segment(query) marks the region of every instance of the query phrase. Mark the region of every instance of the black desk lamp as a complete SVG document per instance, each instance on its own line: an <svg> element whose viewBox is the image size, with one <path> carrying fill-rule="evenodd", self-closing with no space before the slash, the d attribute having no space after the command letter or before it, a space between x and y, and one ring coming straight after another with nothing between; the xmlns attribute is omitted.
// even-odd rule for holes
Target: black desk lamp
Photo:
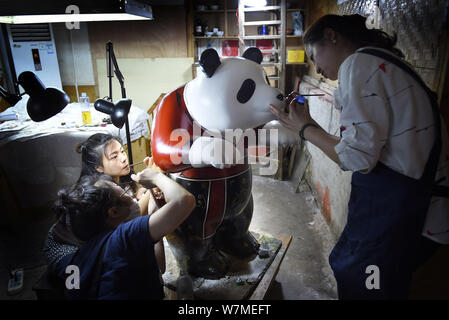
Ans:
<svg viewBox="0 0 449 320"><path fill-rule="evenodd" d="M119 69L117 61L114 53L112 41L108 41L106 44L107 64L107 70L109 81L109 96L105 99L97 99L94 104L95 109L101 112L111 115L111 121L113 125L120 129L125 125L129 162L131 166L133 162L129 127L128 114L129 113L132 101L131 99L126 99L126 93L124 85L124 79L122 74ZM112 68L113 68L121 87L122 94L122 98L115 103L112 103Z"/></svg>
<svg viewBox="0 0 449 320"><path fill-rule="evenodd" d="M27 103L27 112L31 119L36 122L47 120L61 111L66 107L70 100L66 93L56 88L46 88L37 76L33 72L25 71L20 74L18 78L18 83L22 86L25 91L23 94L14 94L8 93L5 89L0 86L0 95L12 106L22 99L22 95L26 93L29 95L29 99Z"/></svg>

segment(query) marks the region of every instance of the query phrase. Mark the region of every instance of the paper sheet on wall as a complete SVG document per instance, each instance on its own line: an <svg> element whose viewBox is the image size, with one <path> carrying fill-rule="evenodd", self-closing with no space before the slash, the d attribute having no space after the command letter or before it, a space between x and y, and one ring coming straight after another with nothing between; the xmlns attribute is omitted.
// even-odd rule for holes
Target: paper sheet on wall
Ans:
<svg viewBox="0 0 449 320"><path fill-rule="evenodd" d="M131 99L133 105L147 111L160 95L160 94L169 92L184 84L192 79L192 70L193 58L147 58L145 59L117 59L118 66L123 75L127 98ZM97 69L99 93L100 97L104 97L109 95L109 79L107 76L106 63L106 59L97 59ZM122 98L120 84L114 75L112 82L112 93L114 102Z"/></svg>

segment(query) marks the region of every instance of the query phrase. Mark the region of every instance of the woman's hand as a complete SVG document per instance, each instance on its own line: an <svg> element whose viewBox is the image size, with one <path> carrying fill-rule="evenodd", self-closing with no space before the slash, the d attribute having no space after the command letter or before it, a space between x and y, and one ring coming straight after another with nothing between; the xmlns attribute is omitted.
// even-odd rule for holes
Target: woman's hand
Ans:
<svg viewBox="0 0 449 320"><path fill-rule="evenodd" d="M295 92L293 92L286 98L287 104L286 111L279 110L276 106L270 104L270 109L272 112L278 119L282 125L291 130L295 132L298 132L302 126L303 126L307 123L317 123L311 118L309 110L308 101L306 100L304 104L297 103L296 96L299 95Z"/></svg>
<svg viewBox="0 0 449 320"><path fill-rule="evenodd" d="M160 175L160 173L150 168L148 168L143 170L136 174L131 174L131 179L147 188L147 189L156 187L156 183L155 181L156 177Z"/></svg>
<svg viewBox="0 0 449 320"><path fill-rule="evenodd" d="M153 159L151 158L153 157L145 157L143 161L147 167L162 173L164 172L155 164Z"/></svg>
<svg viewBox="0 0 449 320"><path fill-rule="evenodd" d="M145 157L143 161L144 161L144 162L147 167L147 168L151 168L154 164L154 162L152 158L153 157Z"/></svg>
<svg viewBox="0 0 449 320"><path fill-rule="evenodd" d="M147 189L143 187L141 187L141 189L140 187L136 193L136 196L135 196L137 200L140 200L144 195L147 191L149 189Z"/></svg>

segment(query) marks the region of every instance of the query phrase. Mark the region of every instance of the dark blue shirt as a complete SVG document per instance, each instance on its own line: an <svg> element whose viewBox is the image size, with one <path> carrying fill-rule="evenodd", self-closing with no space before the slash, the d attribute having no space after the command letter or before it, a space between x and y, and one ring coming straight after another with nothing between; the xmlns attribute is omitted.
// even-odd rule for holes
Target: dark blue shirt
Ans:
<svg viewBox="0 0 449 320"><path fill-rule="evenodd" d="M76 253L62 259L59 263L58 274L64 278L68 276L65 272L66 266L70 264L78 266L80 273L80 289L73 289L67 291L73 299L89 299L88 292L95 269L95 263L101 252L103 244L105 245L102 270L97 299L160 299L164 297L162 285L159 276L159 271L154 250L154 244L150 238L148 221L150 216L139 217L118 226L115 230L97 235L82 245Z"/></svg>

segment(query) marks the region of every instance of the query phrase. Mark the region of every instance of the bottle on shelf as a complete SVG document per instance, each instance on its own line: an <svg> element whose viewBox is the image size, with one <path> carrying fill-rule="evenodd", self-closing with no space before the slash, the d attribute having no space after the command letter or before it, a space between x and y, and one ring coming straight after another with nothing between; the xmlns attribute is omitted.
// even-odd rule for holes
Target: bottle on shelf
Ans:
<svg viewBox="0 0 449 320"><path fill-rule="evenodd" d="M194 28L194 36L203 36L203 27L200 19L196 19L195 25Z"/></svg>
<svg viewBox="0 0 449 320"><path fill-rule="evenodd" d="M209 32L208 22L206 20L203 25L203 35L205 36L207 32Z"/></svg>
<svg viewBox="0 0 449 320"><path fill-rule="evenodd" d="M81 109L82 117L82 121L83 125L93 124L92 123L92 119L91 115L90 108L89 98L85 92L84 91L79 99L79 101Z"/></svg>

